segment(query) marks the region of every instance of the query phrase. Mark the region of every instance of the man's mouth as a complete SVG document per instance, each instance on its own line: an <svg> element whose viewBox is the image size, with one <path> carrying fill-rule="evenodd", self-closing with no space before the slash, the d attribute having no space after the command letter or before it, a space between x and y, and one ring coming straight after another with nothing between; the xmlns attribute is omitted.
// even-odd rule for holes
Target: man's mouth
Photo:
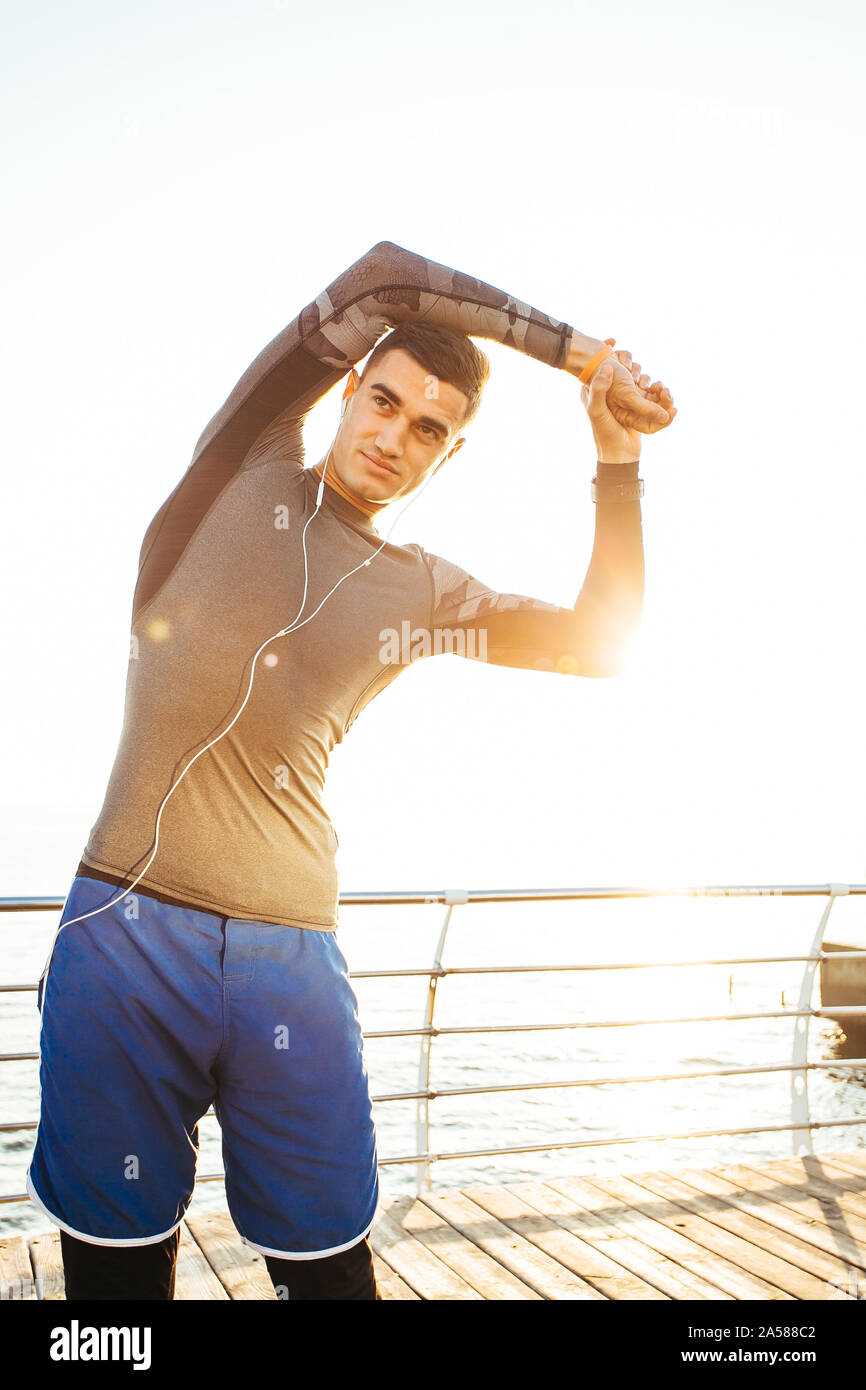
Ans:
<svg viewBox="0 0 866 1390"><path fill-rule="evenodd" d="M381 460L375 459L364 451L360 451L365 458L375 467L384 472L390 473L395 476L399 476L396 470Z"/></svg>

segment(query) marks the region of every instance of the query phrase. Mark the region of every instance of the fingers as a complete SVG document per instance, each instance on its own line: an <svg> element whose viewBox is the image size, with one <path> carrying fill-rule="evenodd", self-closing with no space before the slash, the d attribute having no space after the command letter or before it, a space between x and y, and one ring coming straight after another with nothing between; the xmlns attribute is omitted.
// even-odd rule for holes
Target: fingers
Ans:
<svg viewBox="0 0 866 1390"><path fill-rule="evenodd" d="M671 417L661 403L643 395L621 395L615 396L612 391L608 399L608 406L615 419L625 428L635 430L644 434L651 434L666 427L671 421Z"/></svg>
<svg viewBox="0 0 866 1390"><path fill-rule="evenodd" d="M656 382L651 384L647 391L648 398L660 405L670 413L673 403L673 398L668 388L662 382Z"/></svg>
<svg viewBox="0 0 866 1390"><path fill-rule="evenodd" d="M672 399L668 390L661 382L652 382L649 374L641 373L641 364L634 361L631 352L625 349L615 350L613 355L630 373L636 386L653 400L662 405L665 409L669 409L669 404L666 404L665 397L669 403Z"/></svg>
<svg viewBox="0 0 866 1390"><path fill-rule="evenodd" d="M611 384L614 374L612 366L604 361L594 374L589 384L590 399L594 398L603 398Z"/></svg>
<svg viewBox="0 0 866 1390"><path fill-rule="evenodd" d="M631 374L636 385L643 389L647 386L651 378L647 375L641 375L641 364L633 361L632 355L628 350L623 349L617 351L613 354L618 360Z"/></svg>
<svg viewBox="0 0 866 1390"><path fill-rule="evenodd" d="M677 409L673 404L670 392L665 387L657 397L646 396L647 404L653 404L653 417L634 424L636 428L645 433L654 433L669 426L677 414Z"/></svg>
<svg viewBox="0 0 866 1390"><path fill-rule="evenodd" d="M601 418L607 414L606 396L614 375L613 369L609 363L603 362L593 376L588 388L588 399L584 400L589 416L594 419ZM585 393L588 387L583 387Z"/></svg>
<svg viewBox="0 0 866 1390"><path fill-rule="evenodd" d="M629 373L638 396L631 396L626 378L614 373L614 392L607 404L617 421L625 427L635 429L642 433L654 433L668 426L677 413L670 390L661 381L652 382L649 375L641 372L640 364L634 362L632 355L626 348L615 351L608 360L608 369L613 371L614 359ZM592 406L592 398L590 394L583 402L589 410ZM605 393L611 381L605 384Z"/></svg>

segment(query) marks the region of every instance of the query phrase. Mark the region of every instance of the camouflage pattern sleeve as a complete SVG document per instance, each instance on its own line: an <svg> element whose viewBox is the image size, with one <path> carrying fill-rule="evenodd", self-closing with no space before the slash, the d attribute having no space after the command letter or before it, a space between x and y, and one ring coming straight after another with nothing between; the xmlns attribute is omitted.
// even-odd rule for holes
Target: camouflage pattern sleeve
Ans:
<svg viewBox="0 0 866 1390"><path fill-rule="evenodd" d="M406 321L425 321L469 335L494 339L556 368L564 366L572 327L473 277L383 241L335 281L301 316L301 331L305 347L322 362L345 371L367 354L386 330Z"/></svg>
<svg viewBox="0 0 866 1390"><path fill-rule="evenodd" d="M419 654L431 655L451 653L492 664L571 675L594 674L587 664L581 662L581 616L578 609L566 609L533 597L497 592L452 562L424 551L419 549L430 573L432 588L431 617L426 651L419 646Z"/></svg>
<svg viewBox="0 0 866 1390"><path fill-rule="evenodd" d="M424 321L476 336L494 339L556 368L565 364L572 327L477 279L384 241L372 248L316 297L257 357L202 434L196 446L190 466L223 475L228 466L238 468L250 449L279 417L285 428L300 426L304 416L342 375L369 353L385 332L405 321Z"/></svg>

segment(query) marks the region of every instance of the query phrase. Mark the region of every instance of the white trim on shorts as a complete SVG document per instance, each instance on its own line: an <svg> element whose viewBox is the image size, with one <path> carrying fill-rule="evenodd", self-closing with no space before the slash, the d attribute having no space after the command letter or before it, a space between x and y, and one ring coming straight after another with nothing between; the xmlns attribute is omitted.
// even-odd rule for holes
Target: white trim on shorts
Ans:
<svg viewBox="0 0 866 1390"><path fill-rule="evenodd" d="M321 1250L306 1252L291 1252L273 1249L256 1243L241 1235L241 1242L262 1254L284 1259L300 1261L318 1259L340 1253L353 1247L368 1236L375 1221L372 1221L361 1234L341 1245Z"/></svg>
<svg viewBox="0 0 866 1390"><path fill-rule="evenodd" d="M159 1234L141 1238L100 1238L77 1230L61 1220L45 1205L35 1188L28 1169L25 1182L28 1195L37 1207L60 1229L86 1243L100 1246L117 1247L133 1247L150 1245L160 1242L173 1233L182 1224L183 1216L171 1228Z"/></svg>

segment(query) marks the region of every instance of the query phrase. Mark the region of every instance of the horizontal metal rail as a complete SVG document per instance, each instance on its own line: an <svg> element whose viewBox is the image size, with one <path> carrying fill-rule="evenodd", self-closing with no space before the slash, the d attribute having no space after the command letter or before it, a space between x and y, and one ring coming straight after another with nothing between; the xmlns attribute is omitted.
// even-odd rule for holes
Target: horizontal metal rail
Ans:
<svg viewBox="0 0 866 1390"><path fill-rule="evenodd" d="M484 1157L494 1157L547 1151L606 1147L611 1145L693 1139L723 1135L738 1135L845 1127L866 1123L866 1115L854 1119L812 1120L801 1125L785 1124L726 1128L722 1127L673 1133L648 1134L633 1136L611 1136L601 1139L574 1141L557 1141L540 1144L457 1151L440 1153L429 1152L378 1159L379 1166L414 1164ZM196 1183L225 1181L224 1171L210 1174L196 1175ZM30 1200L28 1194L0 1194L0 1204Z"/></svg>
<svg viewBox="0 0 866 1390"><path fill-rule="evenodd" d="M669 886L486 890L459 890L449 889L426 891L351 892L339 895L340 904L345 906L426 905L444 904L616 900L662 897L792 897L842 895L866 895L866 884L823 884L788 885ZM40 897L0 897L0 912L61 910L65 902L63 897L44 896Z"/></svg>
<svg viewBox="0 0 866 1390"><path fill-rule="evenodd" d="M362 1036L365 1040L410 1037L431 1037L455 1035L481 1035L518 1032L530 1032L668 1025L723 1021L728 1022L778 1018L845 1017L855 1018L866 1015L866 1006L831 1005L802 1010L785 1008L780 1010L725 1014L616 1020L594 1020L496 1025L431 1026L415 1028L365 1031ZM39 1052L0 1054L0 1061L26 1061L38 1060Z"/></svg>
<svg viewBox="0 0 866 1390"><path fill-rule="evenodd" d="M493 1149L421 1154L380 1159L382 1165L442 1161L568 1149L577 1149L646 1142L658 1142L730 1135L793 1131L801 1129L811 1130L841 1126L866 1125L866 1115L857 1118L825 1121L812 1120L802 1125L787 1124L754 1126L734 1128L714 1128L676 1133L647 1134L634 1136L610 1136L601 1140L561 1141L532 1145L511 1146Z"/></svg>
<svg viewBox="0 0 866 1390"><path fill-rule="evenodd" d="M440 1099L458 1096L573 1088L577 1087L649 1083L790 1072L795 1071L846 1068L866 1068L866 1057L860 1058L808 1062L804 1065L792 1063L780 1063L679 1072L618 1076L596 1076L585 1078L466 1087L432 1088L370 1096L372 1103L380 1104L418 1099ZM38 1128L37 1120L18 1122L0 1123L0 1133ZM217 1118L212 1107L202 1114L201 1119Z"/></svg>
<svg viewBox="0 0 866 1390"><path fill-rule="evenodd" d="M478 966L466 967L417 968L401 970L357 971L349 973L352 979L362 979L417 976L435 977L520 973L590 972L599 971L664 969L686 967L750 965L770 963L775 964L830 960L834 961L866 957L866 948L795 955L744 957L726 957L689 960L670 960L631 962L610 962L569 964L534 964Z"/></svg>
<svg viewBox="0 0 866 1390"><path fill-rule="evenodd" d="M430 1036L465 1035L518 1032L529 1032L592 1028L612 1028L726 1021L742 1021L777 1018L845 1017L866 1015L866 1006L834 1006L802 1010L790 1009L745 1013L617 1020L572 1021L557 1023L535 1023L496 1025L428 1027L411 1029L379 1030L364 1033L365 1039Z"/></svg>
<svg viewBox="0 0 866 1390"><path fill-rule="evenodd" d="M866 948L810 954L748 957L727 957L637 962L614 962L567 964L502 965L463 967L421 967L393 970L349 971L349 979L422 978L442 978L449 976L521 973L543 973L659 969L687 967L721 966L839 961L866 957ZM0 993L36 991L38 984L0 984Z"/></svg>

